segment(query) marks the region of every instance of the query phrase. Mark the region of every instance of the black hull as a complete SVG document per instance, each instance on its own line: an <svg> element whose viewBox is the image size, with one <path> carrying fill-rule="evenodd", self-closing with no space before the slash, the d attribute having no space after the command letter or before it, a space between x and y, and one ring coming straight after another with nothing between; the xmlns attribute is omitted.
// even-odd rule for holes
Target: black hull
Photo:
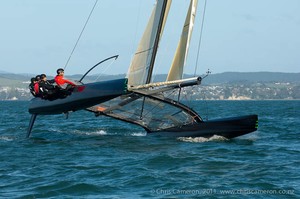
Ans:
<svg viewBox="0 0 300 199"><path fill-rule="evenodd" d="M127 79L117 79L119 80L104 81L102 82L90 83L82 85L85 88L80 92L76 92L74 91L71 95L61 99L52 100L52 101L39 98L35 98L30 101L29 108L29 113L41 115L58 114L64 113L70 111L74 111L84 109L95 105L109 100L121 95L125 94L127 91Z"/></svg>
<svg viewBox="0 0 300 199"><path fill-rule="evenodd" d="M183 137L203 137L208 138L217 135L230 139L256 131L258 126L258 115L248 115L244 116L228 118L212 120L199 123L197 123L176 128L172 128L161 131L152 132L148 132L149 134L156 135L166 136Z"/></svg>

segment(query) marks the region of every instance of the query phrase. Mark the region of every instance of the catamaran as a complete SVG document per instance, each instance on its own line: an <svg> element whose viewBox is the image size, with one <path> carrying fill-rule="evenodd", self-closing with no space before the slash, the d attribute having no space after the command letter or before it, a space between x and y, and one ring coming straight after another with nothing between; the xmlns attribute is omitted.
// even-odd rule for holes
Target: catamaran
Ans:
<svg viewBox="0 0 300 199"><path fill-rule="evenodd" d="M65 98L50 101L48 100L37 98L32 99L29 106L29 111L32 115L27 134L27 138L31 135L32 128L37 115L46 114L60 114L83 109L92 112L97 116L105 116L120 120L143 127L148 134L157 135L181 137L210 137L217 135L227 138L232 138L246 134L257 130L258 124L258 115L249 115L204 121L199 114L190 107L181 102L181 97L183 89L193 86L200 85L203 78L199 76L186 79L183 78L183 73L189 49L194 23L197 8L198 0L190 0L190 4L187 13L181 36L166 80L162 82L153 82L152 76L159 44L162 37L172 0L157 0L145 30L133 58L126 77L122 79L77 85L81 89L76 89L71 95Z"/></svg>

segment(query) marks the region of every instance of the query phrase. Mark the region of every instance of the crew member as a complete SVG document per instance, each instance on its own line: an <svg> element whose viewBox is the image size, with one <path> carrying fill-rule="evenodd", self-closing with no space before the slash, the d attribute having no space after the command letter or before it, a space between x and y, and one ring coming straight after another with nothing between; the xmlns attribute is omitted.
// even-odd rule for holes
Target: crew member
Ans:
<svg viewBox="0 0 300 199"><path fill-rule="evenodd" d="M35 79L36 80L34 84L34 88L35 96L37 97L41 97L40 88L39 84L40 82L40 75L37 75Z"/></svg>
<svg viewBox="0 0 300 199"><path fill-rule="evenodd" d="M64 69L60 68L58 69L57 70L57 76L55 77L55 81L58 86L63 89L70 91L72 91L76 85L75 83L69 80L64 78Z"/></svg>
<svg viewBox="0 0 300 199"><path fill-rule="evenodd" d="M36 78L34 77L31 78L31 83L29 85L29 89L31 94L35 97L36 95L34 88L34 86L36 82Z"/></svg>
<svg viewBox="0 0 300 199"><path fill-rule="evenodd" d="M47 76L45 74L41 74L40 77L41 79L39 84L42 97L46 99L51 99L49 98L53 97L56 92L56 87L52 84L56 81L52 80L47 80Z"/></svg>

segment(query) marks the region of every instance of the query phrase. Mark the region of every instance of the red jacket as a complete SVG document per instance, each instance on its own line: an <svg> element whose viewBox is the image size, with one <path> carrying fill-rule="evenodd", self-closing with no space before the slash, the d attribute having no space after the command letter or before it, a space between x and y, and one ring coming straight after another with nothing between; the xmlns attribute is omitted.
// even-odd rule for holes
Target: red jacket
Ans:
<svg viewBox="0 0 300 199"><path fill-rule="evenodd" d="M39 93L39 83L37 81L34 85L34 91L37 96Z"/></svg>
<svg viewBox="0 0 300 199"><path fill-rule="evenodd" d="M65 77L57 75L55 78L55 83L56 81L57 85L61 86L65 84L69 84L75 86L77 85L72 82L66 79L63 78Z"/></svg>

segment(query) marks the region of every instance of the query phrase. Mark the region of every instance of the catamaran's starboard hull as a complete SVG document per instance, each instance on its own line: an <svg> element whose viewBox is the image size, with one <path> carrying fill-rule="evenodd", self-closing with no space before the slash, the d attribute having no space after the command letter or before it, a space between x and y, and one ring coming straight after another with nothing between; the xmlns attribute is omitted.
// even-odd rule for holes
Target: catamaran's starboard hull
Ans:
<svg viewBox="0 0 300 199"><path fill-rule="evenodd" d="M74 111L84 109L106 101L121 95L125 94L127 91L127 79L123 78L125 79L120 79L93 83L89 83L82 85L83 89L79 92L74 91L71 95L66 97L62 99L56 99L51 101L39 98L35 98L30 101L29 108L29 113L41 115L56 114L64 113L70 111Z"/></svg>
<svg viewBox="0 0 300 199"><path fill-rule="evenodd" d="M181 137L203 137L208 138L217 135L222 136L229 139L244 135L253 132L257 130L258 126L258 115L248 115L246 116L235 117L229 118L219 119L207 121L204 121L200 123L195 123L193 124L175 128L165 129L161 131L147 132L152 135L168 136Z"/></svg>

